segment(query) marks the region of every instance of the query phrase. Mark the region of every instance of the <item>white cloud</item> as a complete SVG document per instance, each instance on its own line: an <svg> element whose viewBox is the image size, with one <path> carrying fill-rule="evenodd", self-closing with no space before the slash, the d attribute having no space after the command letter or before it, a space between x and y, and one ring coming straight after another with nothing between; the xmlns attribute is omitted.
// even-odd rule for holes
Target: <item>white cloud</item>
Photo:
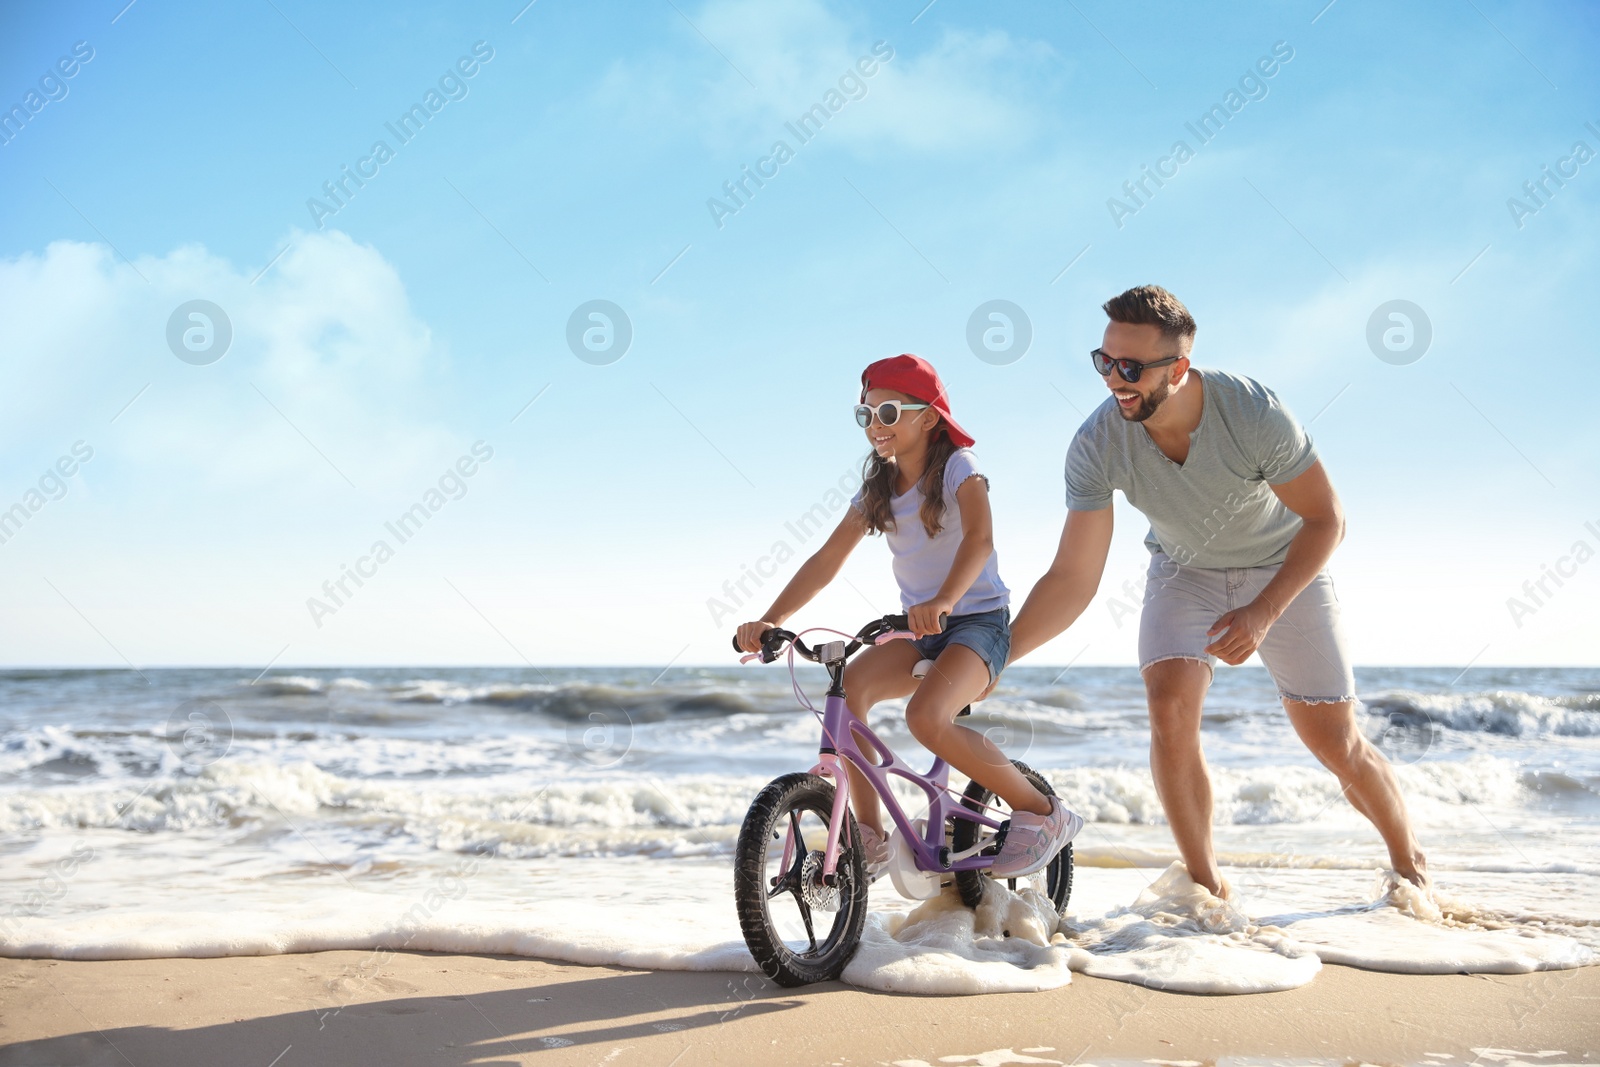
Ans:
<svg viewBox="0 0 1600 1067"><path fill-rule="evenodd" d="M7 384L2 430L8 454L54 448L80 437L122 439L116 458L131 485L148 478L195 477L208 486L311 492L349 490L301 434L352 480L368 490L414 480L406 471L459 447L458 435L444 432L441 413L430 408L445 359L427 326L415 317L398 273L377 251L334 232L292 235L291 249L252 285L253 268L241 269L195 244L129 266L104 246L66 241L53 242L41 253L0 260L0 314L11 338L0 363ZM198 367L177 359L166 343L167 320L180 303L203 298L220 306L232 323L232 343L220 362ZM138 400L111 427L108 420L146 385ZM16 460L34 466L35 455L20 455Z"/></svg>
<svg viewBox="0 0 1600 1067"><path fill-rule="evenodd" d="M0 592L13 607L0 631L8 661L43 663L263 662L291 641L293 660L364 662L427 657L439 639L440 565L461 566L467 517L496 497L484 487L499 478L504 460L476 475L448 511L333 622L317 629L305 601L386 532L384 525L433 486L479 434L457 426L442 346L413 309L398 271L375 249L335 232L293 235L290 250L252 284L258 266L239 267L195 244L126 264L105 246L61 241L38 253L0 260L0 316L11 340L0 355L0 486L5 504L16 500L77 439L95 449L61 495L31 515L4 545ZM169 349L165 331L174 308L195 298L215 302L231 320L234 340L222 360L202 367L182 361ZM418 620L419 602L436 614Z"/></svg>
<svg viewBox="0 0 1600 1067"><path fill-rule="evenodd" d="M787 137L783 126L815 104L844 77L857 75L855 64L884 39L894 55L864 79L865 96L850 100L826 128L829 143L931 152L972 150L973 145L1026 139L1039 127L1037 81L1032 92L1023 91L1024 74L1038 77L1037 65L1051 54L1046 44L1019 40L998 29L976 34L947 29L930 48L914 49L910 40L871 32L861 20L842 18L814 0L716 0L686 14L696 28L686 25L670 50L642 61L614 63L602 79L597 102L652 132L684 129L717 151L743 152L767 149L773 137Z"/></svg>

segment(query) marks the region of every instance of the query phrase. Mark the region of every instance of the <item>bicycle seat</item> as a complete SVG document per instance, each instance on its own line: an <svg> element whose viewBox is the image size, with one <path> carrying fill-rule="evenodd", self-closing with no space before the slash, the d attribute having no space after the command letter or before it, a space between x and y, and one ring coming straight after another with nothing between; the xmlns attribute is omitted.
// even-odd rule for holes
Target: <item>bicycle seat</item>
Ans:
<svg viewBox="0 0 1600 1067"><path fill-rule="evenodd" d="M921 659L912 667L911 676L919 680L925 678L934 665L934 661L929 659ZM969 703L959 711L956 717L971 715L972 708Z"/></svg>

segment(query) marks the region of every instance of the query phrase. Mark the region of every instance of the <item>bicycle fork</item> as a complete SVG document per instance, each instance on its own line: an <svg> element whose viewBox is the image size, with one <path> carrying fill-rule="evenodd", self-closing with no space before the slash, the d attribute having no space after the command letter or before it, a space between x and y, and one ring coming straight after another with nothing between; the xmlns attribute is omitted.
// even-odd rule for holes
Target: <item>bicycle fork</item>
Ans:
<svg viewBox="0 0 1600 1067"><path fill-rule="evenodd" d="M819 755L819 761L812 773L828 775L834 779L835 793L823 868L824 885L831 885L835 874L846 825L846 816L850 806L850 781L845 761L836 754L826 754Z"/></svg>
<svg viewBox="0 0 1600 1067"><path fill-rule="evenodd" d="M823 866L824 884L833 885L847 821L846 816L850 808L850 779L847 762L836 750L838 739L847 737L848 721L851 715L842 695L830 691L826 699L823 723L823 741L818 760L811 773L831 777L836 785Z"/></svg>

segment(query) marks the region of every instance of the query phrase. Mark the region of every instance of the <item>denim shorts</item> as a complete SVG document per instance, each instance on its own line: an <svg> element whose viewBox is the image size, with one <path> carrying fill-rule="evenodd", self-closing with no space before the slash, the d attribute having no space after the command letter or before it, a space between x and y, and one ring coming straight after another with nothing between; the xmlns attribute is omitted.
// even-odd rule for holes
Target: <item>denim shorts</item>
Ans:
<svg viewBox="0 0 1600 1067"><path fill-rule="evenodd" d="M1249 604L1278 572L1279 566L1216 569L1181 566L1164 553L1154 553L1148 571L1140 623L1139 649L1141 673L1162 660L1179 658L1200 661L1213 670L1218 659L1203 650L1216 639L1205 633L1222 614ZM1257 651L1284 699L1305 703L1337 703L1356 699L1353 673L1340 622L1339 603L1329 573L1325 569L1294 599L1268 631Z"/></svg>
<svg viewBox="0 0 1600 1067"><path fill-rule="evenodd" d="M925 658L935 660L946 647L952 644L967 646L978 654L988 668L991 684L1005 667L1010 649L1010 612L1008 606L985 612L949 616L942 632L919 638L912 643Z"/></svg>

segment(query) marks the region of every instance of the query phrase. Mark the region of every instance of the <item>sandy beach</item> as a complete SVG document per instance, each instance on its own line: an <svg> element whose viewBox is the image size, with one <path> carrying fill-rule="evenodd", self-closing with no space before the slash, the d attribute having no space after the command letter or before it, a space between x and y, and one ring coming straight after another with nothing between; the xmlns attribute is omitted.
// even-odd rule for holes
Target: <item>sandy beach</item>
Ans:
<svg viewBox="0 0 1600 1067"><path fill-rule="evenodd" d="M1067 987L1043 993L946 998L874 994L835 983L788 991L743 974L633 971L494 956L396 953L372 978L355 982L371 952L329 952L282 956L94 962L13 959L0 962L0 1065L235 1064L286 1067L314 1064L458 1065L507 1064L965 1064L1112 1063L1121 1061L1412 1063L1589 1063L1600 1057L1600 968L1505 975L1402 976L1328 966L1314 984L1286 992L1233 998L1179 995L1079 975Z"/></svg>
<svg viewBox="0 0 1600 1067"><path fill-rule="evenodd" d="M1586 373L1600 273L1600 2L1005 3L686 0L655 2L9 3L0 29L0 531L0 1067L457 1067L518 1064L959 1067L1600 1067L1600 432Z"/></svg>

